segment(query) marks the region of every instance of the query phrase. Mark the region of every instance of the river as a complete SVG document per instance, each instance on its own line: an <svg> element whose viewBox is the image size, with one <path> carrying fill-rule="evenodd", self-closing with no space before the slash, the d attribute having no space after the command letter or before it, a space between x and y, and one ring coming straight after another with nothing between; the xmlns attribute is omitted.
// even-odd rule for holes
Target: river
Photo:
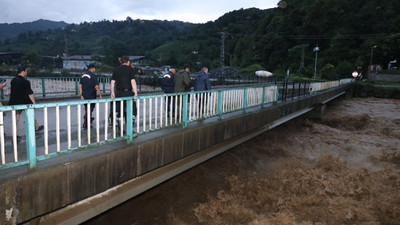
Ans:
<svg viewBox="0 0 400 225"><path fill-rule="evenodd" d="M400 100L371 98L337 99L329 104L323 120L313 120L299 118L277 127L170 180L85 223L89 225L100 224L125 224L129 225L154 224L252 224L374 224L400 224Z"/></svg>

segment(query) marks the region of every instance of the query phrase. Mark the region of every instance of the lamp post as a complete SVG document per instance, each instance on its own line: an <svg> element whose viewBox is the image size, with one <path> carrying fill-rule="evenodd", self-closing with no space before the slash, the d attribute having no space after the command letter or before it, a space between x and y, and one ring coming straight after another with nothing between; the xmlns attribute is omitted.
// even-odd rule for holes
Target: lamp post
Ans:
<svg viewBox="0 0 400 225"><path fill-rule="evenodd" d="M316 79L316 75L317 65L317 59L318 51L321 49L318 47L318 43L315 48L312 50L316 53L315 57L315 61L314 74L314 81Z"/></svg>
<svg viewBox="0 0 400 225"><path fill-rule="evenodd" d="M370 65L370 70L372 66L372 65L373 51L375 47L376 49L377 45L376 45L371 48L371 52Z"/></svg>

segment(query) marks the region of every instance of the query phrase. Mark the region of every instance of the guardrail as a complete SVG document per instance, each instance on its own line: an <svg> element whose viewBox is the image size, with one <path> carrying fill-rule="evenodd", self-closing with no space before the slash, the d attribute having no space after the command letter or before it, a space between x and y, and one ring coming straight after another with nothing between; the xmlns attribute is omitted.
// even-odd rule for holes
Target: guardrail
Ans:
<svg viewBox="0 0 400 225"><path fill-rule="evenodd" d="M29 77L28 75L27 79L31 82L31 86L34 93L36 97L40 96L45 97L50 95L61 94L70 94L74 96L79 96L79 81L80 77ZM149 76L137 75L136 80L139 91L146 90L151 90L160 89L160 79L156 76ZM210 78L212 85L223 84L229 85L230 84L247 84L264 82L268 82L274 80L270 78L266 79L258 78L254 79L224 79L224 83L220 80L215 78ZM110 93L110 87L111 77L98 77L99 81L99 85L102 93L106 94ZM8 85L1 90L0 91L0 98L3 99L10 95L10 83L13 77L2 77L2 79L5 79Z"/></svg>
<svg viewBox="0 0 400 225"><path fill-rule="evenodd" d="M36 166L37 161L43 160L100 145L123 140L131 143L135 136L174 126L186 126L190 122L212 117L220 117L224 114L249 108L273 103L278 101L278 85L264 85L251 87L211 90L211 91L150 95L109 99L85 100L29 105L0 106L0 147L1 157L0 170L21 165L29 165L30 169ZM87 118L88 129L81 129L83 124L84 104L89 111L89 104L95 104L94 120ZM17 132L16 114L18 110L23 110L25 117L20 119L25 121L25 127L20 127ZM35 118L44 125L44 130L39 133L35 133ZM137 116L133 116L133 106L136 102ZM118 109L125 113L117 118ZM175 109L168 112L168 102L171 109ZM24 140L19 134L26 134Z"/></svg>
<svg viewBox="0 0 400 225"><path fill-rule="evenodd" d="M310 84L309 88L309 92L314 92L324 90L346 84L351 83L354 81L354 78L346 78L348 79L343 79L335 81L321 82L315 82Z"/></svg>
<svg viewBox="0 0 400 225"><path fill-rule="evenodd" d="M39 104L27 105L5 106L0 107L0 153L1 157L0 170L21 165L27 165L31 168L36 167L36 162L80 150L118 141L125 140L130 144L135 136L174 126L181 126L186 127L188 123L211 117L220 117L224 114L273 103L279 101L279 96L282 96L281 102L291 99L353 82L355 79L343 79L338 81L330 82L306 83L284 82L279 85L267 85L237 88L211 90L211 91L148 95L110 99L84 100ZM89 111L91 104L95 104L94 121L87 117L88 129L82 130L84 109L84 104ZM25 118L19 119L25 122L25 126L17 129L16 116L18 110L24 111ZM35 133L35 116L44 127L44 131ZM133 106L136 102L137 115L133 117ZM124 116L117 117L117 109L124 112ZM168 112L168 108L175 109Z"/></svg>
<svg viewBox="0 0 400 225"><path fill-rule="evenodd" d="M31 84L31 87L36 96L41 96L45 97L49 95L56 94L64 94L69 93L73 95L79 96L79 81L80 77L27 77ZM111 77L99 77L99 85L102 93L110 92L110 87ZM6 80L6 86L0 91L0 95L1 99L5 99L5 97L10 95L11 81L14 77L1 77Z"/></svg>

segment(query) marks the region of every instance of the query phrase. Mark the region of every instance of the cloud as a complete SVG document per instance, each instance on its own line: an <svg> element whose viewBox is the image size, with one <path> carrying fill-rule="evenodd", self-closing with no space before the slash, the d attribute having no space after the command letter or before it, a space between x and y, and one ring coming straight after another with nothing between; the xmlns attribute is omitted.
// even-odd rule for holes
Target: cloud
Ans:
<svg viewBox="0 0 400 225"><path fill-rule="evenodd" d="M40 19L46 19L56 21L64 21L70 23L93 22L104 20L124 20L128 16L134 19L149 19L172 20L178 20L197 23L203 23L214 20L228 12L242 8L249 8L254 7L264 9L275 7L278 1L276 0L211 0L195 1L173 0L168 0L164 1L156 0L137 1L127 0L112 1L108 0L85 0L87 1L73 0L66 1L60 0L27 0L22 2L13 0L3 0L2 6L0 10L0 23L28 22Z"/></svg>

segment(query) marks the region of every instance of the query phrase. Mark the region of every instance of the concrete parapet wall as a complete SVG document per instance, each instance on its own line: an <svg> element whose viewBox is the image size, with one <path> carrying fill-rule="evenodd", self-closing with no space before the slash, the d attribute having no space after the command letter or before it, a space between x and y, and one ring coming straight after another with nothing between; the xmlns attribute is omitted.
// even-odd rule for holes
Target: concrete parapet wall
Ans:
<svg viewBox="0 0 400 225"><path fill-rule="evenodd" d="M178 160L216 145L225 141L234 139L238 136L267 125L280 118L306 108L312 107L344 91L348 86L305 97L296 101L290 101L263 108L248 109L247 112L238 112L228 115L223 115L222 120L215 118L189 124L185 129L179 127L171 129L167 129L147 135L140 136L134 139L135 143L128 145L122 142L77 152L61 157L39 162L37 169L28 172L25 166L14 168L0 172L0 224L14 224L28 221L100 193Z"/></svg>
<svg viewBox="0 0 400 225"><path fill-rule="evenodd" d="M400 82L400 74L385 74L369 73L368 76L368 80L374 81L391 82Z"/></svg>

